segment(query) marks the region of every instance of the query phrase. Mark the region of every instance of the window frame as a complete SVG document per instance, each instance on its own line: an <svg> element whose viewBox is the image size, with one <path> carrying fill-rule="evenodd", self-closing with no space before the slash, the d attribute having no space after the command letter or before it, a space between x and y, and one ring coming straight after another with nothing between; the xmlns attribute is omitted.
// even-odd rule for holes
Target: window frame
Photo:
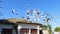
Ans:
<svg viewBox="0 0 60 34"><path fill-rule="evenodd" d="M2 28L1 34L12 34L12 29Z"/></svg>

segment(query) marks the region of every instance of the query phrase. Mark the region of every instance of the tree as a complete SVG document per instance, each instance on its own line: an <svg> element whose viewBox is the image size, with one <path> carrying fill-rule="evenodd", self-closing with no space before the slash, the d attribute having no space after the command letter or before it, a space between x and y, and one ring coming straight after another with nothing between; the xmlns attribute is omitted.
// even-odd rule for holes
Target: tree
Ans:
<svg viewBox="0 0 60 34"><path fill-rule="evenodd" d="M44 30L45 29L48 29L48 27L50 31L51 29L51 25L46 26L48 25L43 25Z"/></svg>
<svg viewBox="0 0 60 34"><path fill-rule="evenodd" d="M49 29L48 32L49 30L49 34L52 34L51 25L46 26L48 25L43 25L44 30Z"/></svg>
<svg viewBox="0 0 60 34"><path fill-rule="evenodd" d="M54 30L54 31L59 32L60 32L60 27L56 27Z"/></svg>
<svg viewBox="0 0 60 34"><path fill-rule="evenodd" d="M43 25L44 30L48 29L47 28L47 26L45 25Z"/></svg>
<svg viewBox="0 0 60 34"><path fill-rule="evenodd" d="M51 31L51 25L48 25L48 27Z"/></svg>

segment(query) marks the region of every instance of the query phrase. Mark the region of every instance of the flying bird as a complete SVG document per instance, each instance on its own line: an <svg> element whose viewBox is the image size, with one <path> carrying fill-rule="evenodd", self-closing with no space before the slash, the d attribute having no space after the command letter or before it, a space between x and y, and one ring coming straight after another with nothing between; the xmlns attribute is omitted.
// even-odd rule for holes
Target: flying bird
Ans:
<svg viewBox="0 0 60 34"><path fill-rule="evenodd" d="M16 16L18 13L20 12L16 12Z"/></svg>
<svg viewBox="0 0 60 34"><path fill-rule="evenodd" d="M13 8L12 13L15 13L15 10Z"/></svg>

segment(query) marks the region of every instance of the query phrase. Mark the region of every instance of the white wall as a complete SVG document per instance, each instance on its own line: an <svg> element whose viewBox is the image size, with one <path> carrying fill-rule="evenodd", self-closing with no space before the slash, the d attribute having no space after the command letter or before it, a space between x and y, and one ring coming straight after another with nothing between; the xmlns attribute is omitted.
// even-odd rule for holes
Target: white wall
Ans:
<svg viewBox="0 0 60 34"><path fill-rule="evenodd" d="M49 34L48 30L43 30L43 34Z"/></svg>
<svg viewBox="0 0 60 34"><path fill-rule="evenodd" d="M18 27L18 34L20 34L20 30L21 28L32 29L38 29L37 32L37 34L39 34L39 30L38 32L39 28L39 25L35 25L29 24L19 24Z"/></svg>
<svg viewBox="0 0 60 34"><path fill-rule="evenodd" d="M19 24L18 27L18 29L23 28L35 29L39 29L38 28L37 26L39 25L35 25L27 24Z"/></svg>
<svg viewBox="0 0 60 34"><path fill-rule="evenodd" d="M53 34L60 34L60 32L53 32Z"/></svg>

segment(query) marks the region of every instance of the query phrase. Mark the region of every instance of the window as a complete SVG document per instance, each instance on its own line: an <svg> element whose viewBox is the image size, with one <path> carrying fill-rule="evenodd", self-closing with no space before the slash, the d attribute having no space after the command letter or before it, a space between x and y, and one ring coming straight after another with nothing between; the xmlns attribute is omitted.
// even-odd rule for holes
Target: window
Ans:
<svg viewBox="0 0 60 34"><path fill-rule="evenodd" d="M21 29L21 34L29 34L29 29Z"/></svg>
<svg viewBox="0 0 60 34"><path fill-rule="evenodd" d="M37 34L37 29L31 29L31 34Z"/></svg>
<svg viewBox="0 0 60 34"><path fill-rule="evenodd" d="M2 30L1 34L12 34L12 29L2 29Z"/></svg>

